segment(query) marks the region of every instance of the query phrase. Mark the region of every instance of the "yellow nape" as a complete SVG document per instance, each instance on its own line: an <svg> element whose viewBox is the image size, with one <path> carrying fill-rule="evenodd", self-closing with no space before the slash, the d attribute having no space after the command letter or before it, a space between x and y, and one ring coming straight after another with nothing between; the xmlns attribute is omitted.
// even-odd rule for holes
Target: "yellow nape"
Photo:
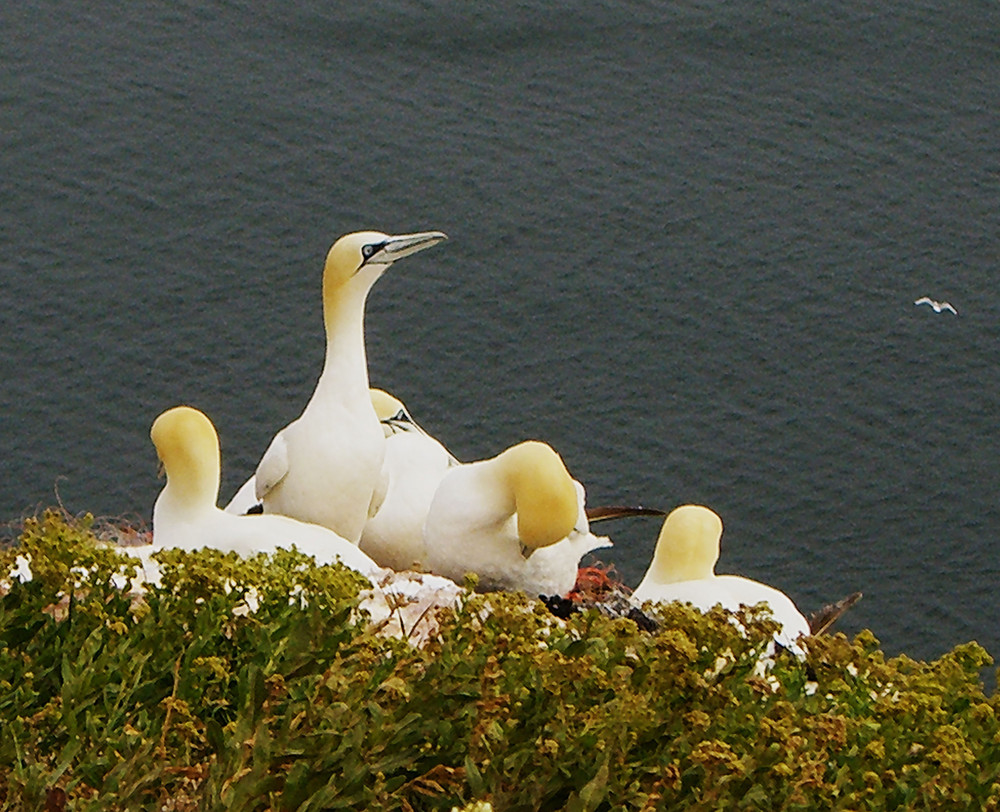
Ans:
<svg viewBox="0 0 1000 812"><path fill-rule="evenodd" d="M668 583L709 578L714 575L714 568L719 556L721 535L723 528L721 518L709 508L697 505L683 505L672 511L665 519L657 543L651 568L657 581L661 583Z"/></svg>
<svg viewBox="0 0 1000 812"><path fill-rule="evenodd" d="M526 547L537 548L548 546L563 539L573 530L578 518L579 508L575 485L560 456L547 444L536 441L526 441L510 448L497 458L513 492L519 538Z"/></svg>
<svg viewBox="0 0 1000 812"><path fill-rule="evenodd" d="M188 406L178 406L164 412L156 418L151 427L150 436L167 474L168 482L178 490L195 495L211 494L213 501L217 498L221 465L218 435L210 419L203 412Z"/></svg>
<svg viewBox="0 0 1000 812"><path fill-rule="evenodd" d="M377 416L380 421L386 420L394 417L401 411L405 411L403 403L387 392L383 390L375 388L370 388L370 395L371 401Z"/></svg>

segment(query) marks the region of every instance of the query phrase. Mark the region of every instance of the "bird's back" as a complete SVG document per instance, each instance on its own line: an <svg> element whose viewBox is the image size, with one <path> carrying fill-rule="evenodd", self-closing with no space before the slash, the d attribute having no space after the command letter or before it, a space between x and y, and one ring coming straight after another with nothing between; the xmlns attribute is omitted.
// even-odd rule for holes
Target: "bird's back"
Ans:
<svg viewBox="0 0 1000 812"><path fill-rule="evenodd" d="M368 575L378 570L377 565L353 544L326 528L275 515L235 515L216 508L200 515L181 518L154 516L154 545L158 548L177 548L191 550L206 548L235 553L246 558L261 553L273 553L279 549L290 549L293 545L301 552L313 556L318 564L328 564L340 559L346 566Z"/></svg>
<svg viewBox="0 0 1000 812"><path fill-rule="evenodd" d="M741 606L751 607L761 603L767 603L773 619L783 626L778 636L779 642L794 641L800 634L809 635L808 623L788 596L773 587L740 576L722 575L703 579L662 584L654 583L647 578L636 589L633 594L634 601L639 604L648 601L691 603L698 611L707 612L719 604L728 611L737 612Z"/></svg>

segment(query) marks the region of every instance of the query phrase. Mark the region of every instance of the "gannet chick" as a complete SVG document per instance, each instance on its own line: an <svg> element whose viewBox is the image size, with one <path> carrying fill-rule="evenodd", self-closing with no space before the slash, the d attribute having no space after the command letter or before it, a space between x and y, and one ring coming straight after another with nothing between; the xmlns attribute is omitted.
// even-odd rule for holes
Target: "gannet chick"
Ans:
<svg viewBox="0 0 1000 812"><path fill-rule="evenodd" d="M710 509L695 505L684 505L671 512L664 521L650 566L631 599L638 607L647 601L691 603L699 611L706 612L717 605L733 612L744 606L751 607L762 602L768 604L773 618L782 626L774 638L784 647L797 651L796 639L810 634L809 625L789 597L777 589L740 576L714 574L720 552L720 542L723 526L720 517Z"/></svg>
<svg viewBox="0 0 1000 812"><path fill-rule="evenodd" d="M530 595L566 595L574 586L581 557L595 548L611 546L609 539L591 535L584 508L584 488L570 477L561 458L548 444L530 440L510 448L494 458L450 468L438 486L423 527L428 570L460 582L469 571L477 574L479 591L522 590Z"/></svg>
<svg viewBox="0 0 1000 812"><path fill-rule="evenodd" d="M315 557L318 564L327 564L337 560L366 576L379 572L378 566L352 543L326 528L282 516L238 516L224 512L217 507L221 463L218 436L212 423L204 413L187 406L179 406L162 413L152 424L150 435L168 480L155 503L153 513L153 548L210 549L236 552L242 556L296 547L299 551Z"/></svg>
<svg viewBox="0 0 1000 812"><path fill-rule="evenodd" d="M376 515L366 522L359 547L380 565L399 571L424 569L426 558L423 535L424 523L437 488L450 467L461 464L441 443L426 433L413 419L401 401L383 390L372 388L369 394L385 435L385 456L383 469L387 482L385 497Z"/></svg>
<svg viewBox="0 0 1000 812"><path fill-rule="evenodd" d="M940 313L943 311L948 311L958 316L956 309L949 302L939 302L928 297L922 297L914 302L915 305L927 304L933 309L935 313Z"/></svg>
<svg viewBox="0 0 1000 812"><path fill-rule="evenodd" d="M370 400L363 325L366 296L374 283L392 263L446 239L444 233L434 231L393 237L379 232L358 232L341 237L330 249L323 273L323 304L327 344L324 367L313 394L300 417L277 433L262 457L255 472L255 497L263 503L263 510L322 525L357 544L366 520L377 511L386 489L382 474L384 435Z"/></svg>

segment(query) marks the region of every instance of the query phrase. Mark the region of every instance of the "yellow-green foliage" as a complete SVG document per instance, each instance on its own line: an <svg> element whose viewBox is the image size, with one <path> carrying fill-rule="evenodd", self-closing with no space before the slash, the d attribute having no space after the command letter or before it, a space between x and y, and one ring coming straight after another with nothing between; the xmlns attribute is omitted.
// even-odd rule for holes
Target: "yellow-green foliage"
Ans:
<svg viewBox="0 0 1000 812"><path fill-rule="evenodd" d="M758 664L773 625L747 616L745 637L719 612L705 616L677 605L662 609L662 630L652 635L593 612L558 621L540 604L512 595L477 596L442 616L440 635L422 649L374 635L357 608L360 578L338 567L319 567L293 553L245 561L218 553L163 555L164 583L138 601L116 589L110 576L122 566L113 552L95 548L87 520L67 521L52 513L26 523L19 550L0 552L0 571L8 572L18 552L30 552L35 581L12 585L0 601L0 801L5 809L189 809L247 810L408 809L476 810L995 809L1000 795L1000 735L996 696L984 696L978 674L990 658L971 643L932 663L884 658L871 634L813 639L805 664L782 652L767 673Z"/></svg>

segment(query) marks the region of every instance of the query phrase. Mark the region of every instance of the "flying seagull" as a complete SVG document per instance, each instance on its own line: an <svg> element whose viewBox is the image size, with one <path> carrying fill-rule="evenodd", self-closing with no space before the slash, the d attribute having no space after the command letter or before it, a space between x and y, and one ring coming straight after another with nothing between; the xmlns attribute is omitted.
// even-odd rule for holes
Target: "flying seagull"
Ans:
<svg viewBox="0 0 1000 812"><path fill-rule="evenodd" d="M958 314L956 310L949 302L939 302L927 297L922 297L914 302L915 305L927 304L933 308L934 312L939 313L946 310L956 315Z"/></svg>

